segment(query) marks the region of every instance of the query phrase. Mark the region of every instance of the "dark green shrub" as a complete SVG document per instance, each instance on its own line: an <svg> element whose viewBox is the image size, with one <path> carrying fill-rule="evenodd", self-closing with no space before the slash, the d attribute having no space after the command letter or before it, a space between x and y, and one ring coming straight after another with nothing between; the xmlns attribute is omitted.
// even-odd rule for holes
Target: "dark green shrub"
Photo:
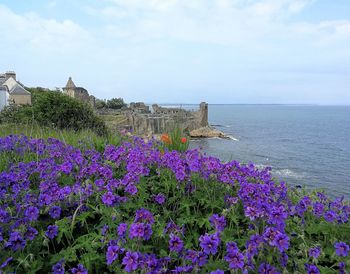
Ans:
<svg viewBox="0 0 350 274"><path fill-rule="evenodd" d="M113 98L107 101L107 108L115 109L119 109L127 105L125 104L123 99L121 98Z"/></svg>
<svg viewBox="0 0 350 274"><path fill-rule="evenodd" d="M29 89L32 93L32 106L12 106L5 108L5 110L0 113L0 123L25 123L35 122L42 126L47 126L62 129L70 129L78 131L78 130L89 129L100 135L107 135L107 128L103 121L98 117L94 113L90 106L73 98L67 96L57 91L48 91L41 89Z"/></svg>

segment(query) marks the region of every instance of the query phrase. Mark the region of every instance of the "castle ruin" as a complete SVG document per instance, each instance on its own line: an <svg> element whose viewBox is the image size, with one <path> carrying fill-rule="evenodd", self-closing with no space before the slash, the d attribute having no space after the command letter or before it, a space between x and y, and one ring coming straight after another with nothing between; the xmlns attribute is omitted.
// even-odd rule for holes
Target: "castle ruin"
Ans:
<svg viewBox="0 0 350 274"><path fill-rule="evenodd" d="M208 103L202 102L199 106L199 111L191 111L180 108L169 108L161 107L156 104L152 105L152 111L143 103L131 103L129 108L123 111L123 112L127 119L127 125L134 134L141 135L145 135L160 134L168 132L172 130L176 127L180 127L183 131L188 132L199 128L208 127Z"/></svg>
<svg viewBox="0 0 350 274"><path fill-rule="evenodd" d="M82 87L76 87L71 77L69 77L69 78L66 85L63 89L63 93L71 97L79 100L90 105L94 108L95 106L95 100L96 100L94 96L90 95L86 89Z"/></svg>

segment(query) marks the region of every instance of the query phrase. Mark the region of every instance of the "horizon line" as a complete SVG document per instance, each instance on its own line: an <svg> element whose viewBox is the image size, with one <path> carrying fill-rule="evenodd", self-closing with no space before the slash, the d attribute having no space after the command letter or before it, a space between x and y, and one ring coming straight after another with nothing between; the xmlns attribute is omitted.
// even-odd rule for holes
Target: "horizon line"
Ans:
<svg viewBox="0 0 350 274"><path fill-rule="evenodd" d="M295 106L350 106L350 104L329 104L309 103L211 103L205 102L209 105L268 105ZM154 103L156 102L149 103L151 102L145 102L146 105L158 104L161 105L198 105L201 103L179 103L159 102Z"/></svg>

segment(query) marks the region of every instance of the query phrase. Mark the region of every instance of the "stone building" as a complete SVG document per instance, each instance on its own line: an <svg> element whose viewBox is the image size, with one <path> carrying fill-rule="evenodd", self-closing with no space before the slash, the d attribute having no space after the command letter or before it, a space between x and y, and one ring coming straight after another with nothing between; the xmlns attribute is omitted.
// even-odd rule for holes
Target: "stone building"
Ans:
<svg viewBox="0 0 350 274"><path fill-rule="evenodd" d="M0 74L0 111L6 106L7 106L12 103L18 105L26 105L31 104L31 93L24 88L16 79L16 73L12 71L10 71L3 74Z"/></svg>
<svg viewBox="0 0 350 274"><path fill-rule="evenodd" d="M66 85L63 89L63 93L73 98L75 98L85 103L89 104L93 107L95 107L95 100L96 100L94 96L90 95L86 89L82 87L76 87L71 77L69 77L69 78Z"/></svg>
<svg viewBox="0 0 350 274"><path fill-rule="evenodd" d="M148 106L142 103L135 103L131 104L127 111L124 112L127 118L128 128L138 135L145 135L160 134L169 132L176 127L179 127L186 132L189 132L196 129L206 127L208 126L208 103L202 102L199 106L199 111L190 111L179 108L167 108L161 107L156 104L152 106L153 112L149 110Z"/></svg>

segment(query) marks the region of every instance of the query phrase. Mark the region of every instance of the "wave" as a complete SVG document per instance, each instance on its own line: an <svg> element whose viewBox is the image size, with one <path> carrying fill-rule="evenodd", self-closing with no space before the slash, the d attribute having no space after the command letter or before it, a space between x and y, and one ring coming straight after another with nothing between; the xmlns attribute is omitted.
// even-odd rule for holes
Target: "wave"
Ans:
<svg viewBox="0 0 350 274"><path fill-rule="evenodd" d="M228 128L233 127L231 125L227 125L215 124L211 124L211 126L215 127L219 127Z"/></svg>
<svg viewBox="0 0 350 274"><path fill-rule="evenodd" d="M226 135L227 138L234 141L238 141L240 140L231 135Z"/></svg>
<svg viewBox="0 0 350 274"><path fill-rule="evenodd" d="M275 170L273 168L272 173L275 176L282 177L286 177L291 178L300 179L304 177L302 174L296 172L289 169L285 169Z"/></svg>
<svg viewBox="0 0 350 274"><path fill-rule="evenodd" d="M270 165L258 164L254 164L256 168L257 167L260 171L261 170L270 167L268 168L272 168L272 166Z"/></svg>

